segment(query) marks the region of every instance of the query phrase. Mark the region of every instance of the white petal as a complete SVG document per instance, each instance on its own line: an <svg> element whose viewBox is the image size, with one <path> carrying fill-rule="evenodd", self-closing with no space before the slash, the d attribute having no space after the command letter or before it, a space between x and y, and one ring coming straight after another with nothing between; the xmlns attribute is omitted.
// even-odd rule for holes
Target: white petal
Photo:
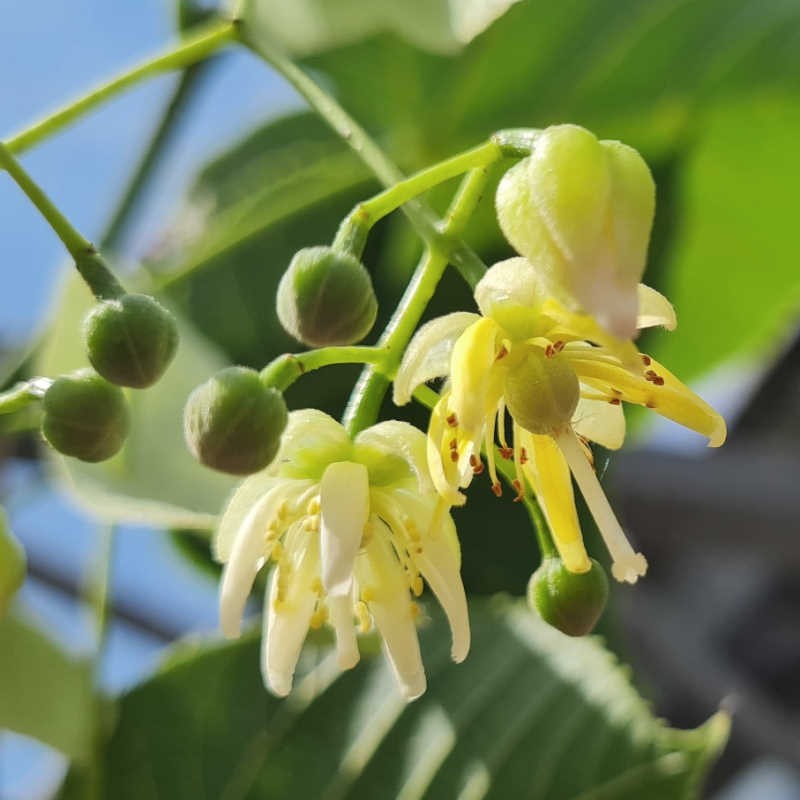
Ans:
<svg viewBox="0 0 800 800"><path fill-rule="evenodd" d="M323 475L320 486L322 583L326 593L333 597L350 593L354 560L360 546L363 533L369 514L369 488L368 471L363 465L351 462L339 462L328 465Z"/></svg>
<svg viewBox="0 0 800 800"><path fill-rule="evenodd" d="M273 570L265 598L264 629L262 641L262 675L266 686L279 696L286 696L291 691L294 673L318 597L311 585L318 571L319 559L315 540L306 534L304 543L300 545L293 561L293 570L288 582L286 596L278 603L279 568Z"/></svg>
<svg viewBox="0 0 800 800"><path fill-rule="evenodd" d="M416 477L419 491L424 492L432 490L433 486L427 466L426 437L421 431L408 423L395 420L388 420L377 424L358 434L355 440L357 451L360 444L393 456L398 456L402 458Z"/></svg>
<svg viewBox="0 0 800 800"><path fill-rule="evenodd" d="M450 368L450 359L455 342L467 327L479 319L477 314L466 312L455 312L427 322L416 333L406 349L400 366L394 380L393 401L398 406L408 403L415 389L429 380L449 374Z"/></svg>
<svg viewBox="0 0 800 800"><path fill-rule="evenodd" d="M266 541L266 528L269 520L275 512L277 503L285 496L281 486L273 488L257 502L252 507L240 526L233 544L229 560L224 568L220 586L220 623L223 634L229 638L237 638L240 633L241 619L245 605L257 573L270 553L271 548Z"/></svg>
<svg viewBox="0 0 800 800"><path fill-rule="evenodd" d="M330 617L330 622L336 633L337 661L340 669L350 669L358 663L360 657L356 638L353 608L353 602L352 593L342 596L333 596L328 598L328 605Z"/></svg>
<svg viewBox="0 0 800 800"><path fill-rule="evenodd" d="M384 652L393 670L401 692L409 700L415 699L425 692L426 682L416 631L411 611L411 603L403 571L391 546L380 531L376 530L363 552L357 559L356 570L359 584L363 590L368 588L371 594L368 606L384 643Z"/></svg>
<svg viewBox="0 0 800 800"><path fill-rule="evenodd" d="M638 309L637 328L642 329L657 326L662 326L671 331L677 327L677 318L674 308L667 298L654 289L650 287L640 283L637 290L638 294Z"/></svg>
<svg viewBox="0 0 800 800"><path fill-rule="evenodd" d="M243 481L231 496L225 509L221 516L212 544L213 557L219 562L224 563L229 560L234 540L245 519L253 507L280 479L262 472L249 477Z"/></svg>
<svg viewBox="0 0 800 800"><path fill-rule="evenodd" d="M574 413L572 425L574 430L581 436L599 444L608 449L613 450L619 449L624 441L626 429L625 417L621 404L613 404L603 399L589 399L581 397Z"/></svg>
<svg viewBox="0 0 800 800"><path fill-rule="evenodd" d="M325 413L315 409L304 409L289 413L287 426L281 438L281 446L277 455L271 466L270 471L281 476L299 479L319 479L324 468L331 462L347 460L351 456L352 444L350 438L340 423Z"/></svg>

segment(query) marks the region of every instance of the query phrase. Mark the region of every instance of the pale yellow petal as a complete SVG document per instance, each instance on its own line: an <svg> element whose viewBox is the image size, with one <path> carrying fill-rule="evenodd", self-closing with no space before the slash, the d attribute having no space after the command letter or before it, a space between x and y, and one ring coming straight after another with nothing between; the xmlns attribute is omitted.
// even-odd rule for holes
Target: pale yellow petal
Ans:
<svg viewBox="0 0 800 800"><path fill-rule="evenodd" d="M350 669L358 663L360 656L356 638L353 608L353 598L351 593L343 596L329 597L327 601L330 614L330 622L335 631L337 656L337 662L340 669Z"/></svg>
<svg viewBox="0 0 800 800"><path fill-rule="evenodd" d="M447 442L451 429L447 421L449 395L445 394L439 401L431 413L426 446L426 456L430 475L437 492L450 505L461 506L467 501L464 494L458 491L459 477L457 465L450 460Z"/></svg>
<svg viewBox="0 0 800 800"><path fill-rule="evenodd" d="M618 403L614 404L605 399L593 399L581 397L573 416L572 427L579 435L608 449L613 450L619 449L624 442L626 427L625 418L622 406Z"/></svg>
<svg viewBox="0 0 800 800"><path fill-rule="evenodd" d="M666 297L654 289L644 284L638 284L638 309L637 328L642 329L651 327L660 326L672 331L677 327L677 317L673 306Z"/></svg>
<svg viewBox="0 0 800 800"><path fill-rule="evenodd" d="M387 420L374 425L358 434L355 440L355 459L366 464L370 470L371 484L376 485L373 473L379 471L376 466L373 470L373 463L378 459L389 463L394 459L402 459L409 471L415 478L419 492L430 491L433 487L427 465L426 444L426 435L413 426L405 422L394 420ZM369 461L361 459L363 454ZM390 481L379 481L383 484Z"/></svg>
<svg viewBox="0 0 800 800"><path fill-rule="evenodd" d="M320 506L321 524L320 539L322 584L327 594L334 597L350 594L354 561L360 546L365 525L369 515L369 485L367 468L360 464L349 462L337 462L329 465L323 474L320 485Z"/></svg>
<svg viewBox="0 0 800 800"><path fill-rule="evenodd" d="M398 372L394 379L393 398L395 404L399 406L409 402L415 389L422 384L435 378L446 376L450 371L450 361L454 345L464 330L479 319L477 314L466 312L455 312L427 322L417 331L405 351Z"/></svg>
<svg viewBox="0 0 800 800"><path fill-rule="evenodd" d="M583 573L591 569L591 563L586 552L576 510L569 468L561 452L552 437L548 435L536 435L525 432L520 438L529 458L523 465L523 470L534 491L547 519L554 542L567 569L572 572Z"/></svg>

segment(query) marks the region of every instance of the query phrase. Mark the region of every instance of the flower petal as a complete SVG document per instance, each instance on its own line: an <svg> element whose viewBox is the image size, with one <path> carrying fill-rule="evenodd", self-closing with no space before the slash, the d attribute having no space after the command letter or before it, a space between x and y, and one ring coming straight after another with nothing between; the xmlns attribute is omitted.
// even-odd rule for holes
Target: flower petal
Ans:
<svg viewBox="0 0 800 800"><path fill-rule="evenodd" d="M388 420L374 425L358 434L355 440L355 458L370 468L370 485L383 484L393 482L388 480L376 480L374 473L381 471L377 464L373 468L373 462L391 460L400 457L416 479L419 492L431 491L433 487L427 465L426 454L426 437L421 431L408 423L395 420Z"/></svg>
<svg viewBox="0 0 800 800"><path fill-rule="evenodd" d="M340 423L325 413L315 409L303 409L289 413L287 426L281 438L281 445L277 455L269 469L269 473L291 478L303 478L319 480L326 466L331 462L348 460L351 456L352 446L350 438Z"/></svg>
<svg viewBox="0 0 800 800"><path fill-rule="evenodd" d="M459 484L459 475L457 466L443 452L446 446L445 432L449 429L447 421L448 411L449 394L445 394L440 399L431 413L426 445L427 462L431 478L437 491L449 505L462 506L466 501L466 496L456 488Z"/></svg>
<svg viewBox="0 0 800 800"><path fill-rule="evenodd" d="M604 399L594 399L581 397L573 416L572 427L579 435L604 447L611 450L619 449L624 441L626 429L625 417L622 407L618 402L614 404Z"/></svg>
<svg viewBox="0 0 800 800"><path fill-rule="evenodd" d="M261 656L262 675L266 686L279 696L287 696L291 690L295 668L306 637L318 597L313 588L313 582L318 573L319 565L319 554L315 536L303 531L295 531L294 540L287 548L291 561L290 572L282 574L281 563L272 573L267 594Z"/></svg>
<svg viewBox="0 0 800 800"><path fill-rule="evenodd" d="M671 331L677 327L677 318L674 308L667 298L653 288L640 283L638 287L638 309L637 328L642 329L657 326L661 326Z"/></svg>
<svg viewBox="0 0 800 800"><path fill-rule="evenodd" d="M401 692L409 700L415 699L425 692L426 681L404 573L388 540L388 533L379 530L383 523L377 522L375 530L356 562L356 574L363 597L368 597L367 606L384 641L384 650L396 677Z"/></svg>
<svg viewBox="0 0 800 800"><path fill-rule="evenodd" d="M221 563L225 563L229 560L234 541L245 519L250 513L255 504L281 480L264 472L260 472L244 480L231 496L221 517L212 542L212 550L215 560ZM265 527L268 520L264 520Z"/></svg>
<svg viewBox="0 0 800 800"><path fill-rule="evenodd" d="M354 560L360 546L365 525L369 515L369 487L368 472L365 466L352 462L338 462L329 465L325 470L320 485L321 531L320 541L321 555L322 583L326 593L331 596L342 596L350 593Z"/></svg>
<svg viewBox="0 0 800 800"><path fill-rule="evenodd" d="M409 402L415 389L429 380L449 374L451 355L456 341L467 328L480 318L477 314L466 312L455 312L429 321L418 330L407 347L394 381L393 400L396 405L400 406Z"/></svg>
<svg viewBox="0 0 800 800"><path fill-rule="evenodd" d="M344 670L354 667L358 662L360 657L355 630L352 593L341 596L332 596L328 598L328 605L330 616L330 622L334 629L336 637L337 661L339 668Z"/></svg>
<svg viewBox="0 0 800 800"><path fill-rule="evenodd" d="M224 568L220 585L220 623L223 635L229 638L239 637L242 615L255 578L265 560L269 557L273 544L266 541L267 524L276 512L278 505L286 496L285 487L277 486L269 491L254 504L240 526L233 543L229 559Z"/></svg>
<svg viewBox="0 0 800 800"><path fill-rule="evenodd" d="M525 431L522 436L522 446L526 448L529 457L522 467L525 475L532 487L548 521L554 542L566 567L570 572L583 573L591 570L591 563L586 552L577 515L569 468L554 439L548 435L535 435Z"/></svg>

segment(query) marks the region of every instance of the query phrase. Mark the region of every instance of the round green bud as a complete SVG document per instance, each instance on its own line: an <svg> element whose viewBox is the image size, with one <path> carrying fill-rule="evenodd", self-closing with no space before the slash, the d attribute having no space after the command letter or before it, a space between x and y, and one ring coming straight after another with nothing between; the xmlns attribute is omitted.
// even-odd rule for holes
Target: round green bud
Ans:
<svg viewBox="0 0 800 800"><path fill-rule="evenodd" d="M89 360L100 375L115 384L136 388L144 388L153 384L160 378L175 355L178 344L178 333L173 315L151 296L140 294L125 294L118 298L106 300L95 305L84 320L84 331L87 345Z"/></svg>
<svg viewBox="0 0 800 800"><path fill-rule="evenodd" d="M582 636L591 632L602 614L606 604L608 593L608 581L604 568L595 560L591 558L591 569L584 573L570 573L559 557L547 557L533 574L528 584L527 595L529 605L537 611L545 622L570 636Z"/></svg>
<svg viewBox="0 0 800 800"><path fill-rule="evenodd" d="M353 344L363 339L370 331L377 315L377 301L369 274L363 264L352 255L323 246L302 249L296 253L279 285L277 295L277 313L282 326L291 335L308 346L342 345Z"/></svg>
<svg viewBox="0 0 800 800"><path fill-rule="evenodd" d="M184 434L189 449L200 462L216 470L237 475L247 475L258 471L269 465L277 453L282 433L288 421L286 406L281 392L263 385L258 372L242 367L230 367L219 372L194 390L188 399L184 413Z"/></svg>
<svg viewBox="0 0 800 800"><path fill-rule="evenodd" d="M60 453L89 462L98 462L110 458L120 450L129 432L130 422L128 407L121 389L105 380L91 369L87 368L56 379L44 394L42 403L43 409L42 432L47 442Z"/></svg>
<svg viewBox="0 0 800 800"><path fill-rule="evenodd" d="M4 615L13 596L21 586L24 580L26 567L26 560L25 553L21 545L13 535L8 527L4 512L0 509L0 618Z"/></svg>
<svg viewBox="0 0 800 800"><path fill-rule="evenodd" d="M506 378L504 395L506 404L515 421L528 431L535 434L551 434L570 422L577 406L580 394L579 382L575 373L565 358L557 353L549 356L537 348L530 348L520 363L509 368Z"/></svg>

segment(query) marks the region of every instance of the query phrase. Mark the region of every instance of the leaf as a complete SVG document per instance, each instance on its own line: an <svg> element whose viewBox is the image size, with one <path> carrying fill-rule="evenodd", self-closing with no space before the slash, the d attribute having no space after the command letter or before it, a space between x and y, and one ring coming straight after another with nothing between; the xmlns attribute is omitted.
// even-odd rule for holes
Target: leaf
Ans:
<svg viewBox="0 0 800 800"><path fill-rule="evenodd" d="M194 461L184 444L182 414L185 400L192 389L228 362L189 325L179 319L180 344L176 358L156 385L144 391L127 391L131 412L131 435L120 453L108 461L98 464L87 464L49 451L51 465L79 500L104 519L115 522L128 522L189 528L210 528L227 495L235 484L233 479L215 473ZM81 330L81 321L93 300L81 281L71 276L63 289L48 338L42 348L36 367L40 374L54 376L87 365Z"/></svg>
<svg viewBox="0 0 800 800"><path fill-rule="evenodd" d="M788 328L800 316L800 252L794 227L795 187L785 176L800 174L800 153L796 145L800 121L800 110L783 95L767 95L721 105L708 113L708 122L689 155L679 190L684 216L664 276L665 290L678 310L678 330L655 340L657 357L684 378L692 378L734 356L752 358L763 365L769 363L786 343Z"/></svg>
<svg viewBox="0 0 800 800"><path fill-rule="evenodd" d="M559 799L674 800L697 797L702 777L727 738L728 720L720 714L695 731L675 731L654 718L630 685L626 674L596 640L569 640L534 617L523 605L483 602L472 606L473 649L464 665L449 662L446 625L439 615L422 631L423 651L427 654L428 692L410 706L399 697L383 658L365 658L357 669L337 676L331 651L305 651L314 664L287 701L279 701L263 689L258 671L258 640L250 636L233 644L185 647L156 675L121 698L119 722L105 756L106 798L214 798L388 798L521 797Z"/></svg>
<svg viewBox="0 0 800 800"><path fill-rule="evenodd" d="M89 756L93 733L93 703L91 669L89 661L71 657L38 629L12 615L0 620L0 729L5 728L34 738L60 751L72 759L84 762Z"/></svg>
<svg viewBox="0 0 800 800"><path fill-rule="evenodd" d="M384 31L393 32L418 47L438 53L454 53L473 39L507 11L517 0L406 0L402 4L389 0L373 0L369 4L356 0L295 0L291 3L274 0L243 0L240 16L249 35L277 41L291 53L300 56L321 52L353 42Z"/></svg>
<svg viewBox="0 0 800 800"><path fill-rule="evenodd" d="M24 581L26 569L26 557L23 547L10 530L4 509L0 508L0 619L4 616L12 598L19 589Z"/></svg>

